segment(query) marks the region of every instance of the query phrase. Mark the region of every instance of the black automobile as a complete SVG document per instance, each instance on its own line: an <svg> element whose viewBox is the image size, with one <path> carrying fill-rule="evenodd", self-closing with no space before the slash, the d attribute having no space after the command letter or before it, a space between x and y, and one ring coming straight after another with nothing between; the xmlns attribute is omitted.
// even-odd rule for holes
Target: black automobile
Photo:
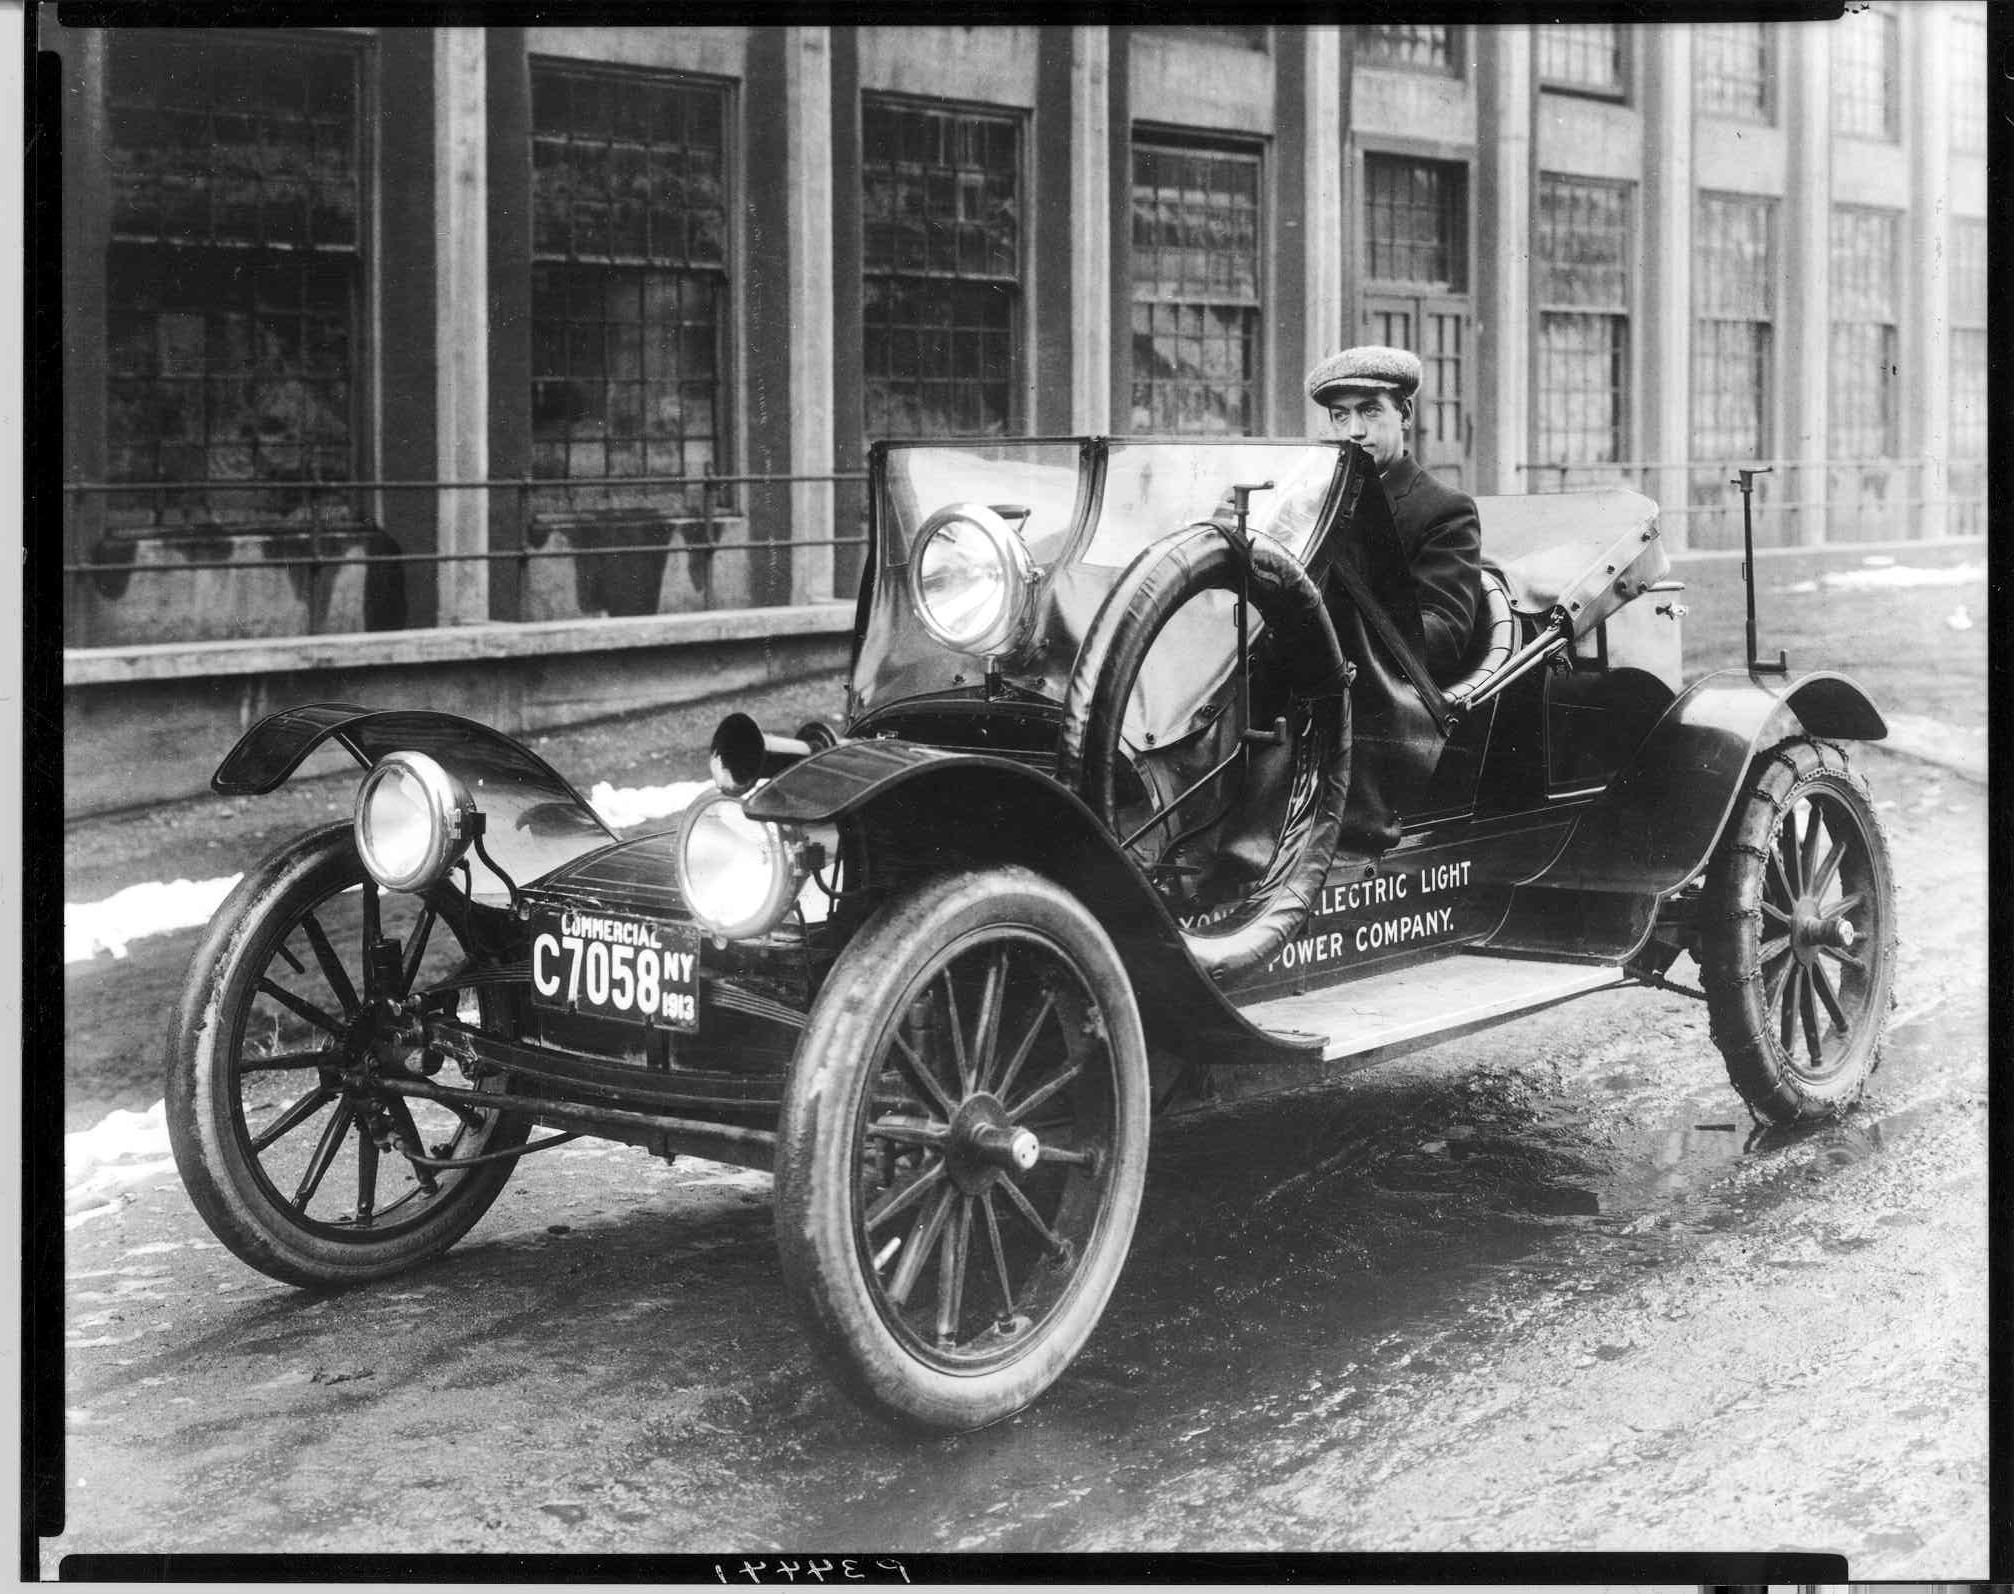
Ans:
<svg viewBox="0 0 2014 1594"><path fill-rule="evenodd" d="M618 839L554 769L510 736L449 714L315 703L260 721L221 763L217 791L268 793L328 741L364 766L352 821L301 836L245 875L196 952L168 1050L168 1123L186 1188L218 1238L251 1266L299 1286L362 1285L436 1255L479 1220L521 1156L582 1134L771 1170L782 1269L811 1337L845 1386L877 1413L927 1430L969 1430L1018 1411L1059 1377L1092 1332L1119 1277L1136 1222L1155 1114L1359 1065L1615 985L1699 987L1734 1087L1765 1122L1835 1114L1857 1098L1877 1056L1895 965L1891 864L1870 797L1839 743L1885 735L1877 709L1843 676L1749 667L1682 684L1679 604L1651 502L1628 491L1482 500L1483 600L1464 676L1436 682L1420 667L1390 512L1367 456L1348 443L1091 439L878 444L870 459L871 538L842 722L777 735L730 714L711 744L713 784L666 829ZM1375 784L1396 825L1368 844L1351 796Z"/></svg>

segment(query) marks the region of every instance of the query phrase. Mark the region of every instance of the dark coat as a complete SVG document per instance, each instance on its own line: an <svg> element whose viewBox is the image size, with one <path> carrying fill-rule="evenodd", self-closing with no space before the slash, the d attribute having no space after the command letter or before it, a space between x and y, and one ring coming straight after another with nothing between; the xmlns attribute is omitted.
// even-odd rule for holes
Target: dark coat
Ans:
<svg viewBox="0 0 2014 1594"><path fill-rule="evenodd" d="M1468 494L1440 483L1407 454L1382 473L1382 483L1415 586L1426 643L1424 662L1437 683L1446 684L1459 677L1468 652L1480 599L1480 536L1476 504Z"/></svg>

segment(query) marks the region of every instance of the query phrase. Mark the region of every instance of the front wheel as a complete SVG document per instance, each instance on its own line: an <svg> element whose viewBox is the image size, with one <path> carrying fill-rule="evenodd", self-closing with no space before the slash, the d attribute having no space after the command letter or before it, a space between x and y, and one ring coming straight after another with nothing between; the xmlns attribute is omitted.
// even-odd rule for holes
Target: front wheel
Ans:
<svg viewBox="0 0 2014 1594"><path fill-rule="evenodd" d="M1700 956L1712 1033L1734 1084L1759 1118L1776 1125L1835 1115L1857 1100L1876 1064L1891 999L1896 943L1893 879L1886 840L1866 787L1836 746L1799 737L1781 744L1760 759L1709 867L1705 885Z"/></svg>
<svg viewBox="0 0 2014 1594"><path fill-rule="evenodd" d="M1023 868L1005 867L940 878L881 909L832 969L812 1014L784 1100L777 1146L776 1220L783 1273L822 1356L851 1394L870 1409L905 1425L946 1433L983 1427L1025 1407L1060 1376L1094 1329L1124 1264L1144 1185L1149 1115L1145 1041L1129 981L1111 940L1083 906L1054 883Z"/></svg>
<svg viewBox="0 0 2014 1594"><path fill-rule="evenodd" d="M498 1022L498 998L454 984L470 963L468 900L443 883L425 898L384 896L365 874L346 823L302 837L249 873L224 903L195 954L167 1046L166 1117L173 1152L191 1200L220 1241L248 1264L286 1283L317 1287L357 1284L390 1275L447 1248L479 1219L509 1179L510 1158L452 1169L432 1167L521 1146L530 1126L521 1116L405 1097L371 1082L394 1071L434 1072L443 1062L400 1041L375 1016L366 946L395 948L396 963L376 977L391 982L394 996L432 990L470 1021Z"/></svg>

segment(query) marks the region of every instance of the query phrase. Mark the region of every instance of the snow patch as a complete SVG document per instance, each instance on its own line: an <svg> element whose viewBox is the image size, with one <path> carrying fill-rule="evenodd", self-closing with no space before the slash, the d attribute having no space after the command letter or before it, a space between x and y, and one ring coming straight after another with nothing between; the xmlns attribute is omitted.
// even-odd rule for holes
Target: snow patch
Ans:
<svg viewBox="0 0 2014 1594"><path fill-rule="evenodd" d="M618 788L605 781L595 783L588 795L589 804L608 825L619 830L677 814L690 804L694 798L712 785L707 781L675 782L667 785L632 788Z"/></svg>
<svg viewBox="0 0 2014 1594"><path fill-rule="evenodd" d="M64 904L65 965L89 961L102 951L117 959L125 959L129 940L204 925L243 875L201 881L147 882L127 887L100 902Z"/></svg>
<svg viewBox="0 0 2014 1594"><path fill-rule="evenodd" d="M144 1112L117 1108L93 1128L64 1135L64 1167L66 1229L119 1209L122 1192L132 1185L169 1170L173 1166L165 1124L165 1101L158 1101Z"/></svg>
<svg viewBox="0 0 2014 1594"><path fill-rule="evenodd" d="M1794 583L1779 590L1789 594L1812 593L1820 591L1862 591L1920 587L1961 586L1983 583L1987 572L1983 562L1935 567L1918 567L1898 564L1880 556L1871 556L1865 562L1866 568L1829 571L1820 578Z"/></svg>

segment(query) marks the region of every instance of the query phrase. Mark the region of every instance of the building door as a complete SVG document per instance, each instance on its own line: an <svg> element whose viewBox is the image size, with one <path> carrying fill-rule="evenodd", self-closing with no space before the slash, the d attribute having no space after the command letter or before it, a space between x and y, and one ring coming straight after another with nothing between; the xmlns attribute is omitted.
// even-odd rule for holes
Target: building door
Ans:
<svg viewBox="0 0 2014 1594"><path fill-rule="evenodd" d="M1365 278L1361 323L1364 340L1410 349L1421 358L1424 380L1415 404L1410 447L1420 463L1451 484L1467 488L1472 480L1473 420L1471 405L1473 326L1468 274L1467 167L1463 164L1368 152L1363 159Z"/></svg>

